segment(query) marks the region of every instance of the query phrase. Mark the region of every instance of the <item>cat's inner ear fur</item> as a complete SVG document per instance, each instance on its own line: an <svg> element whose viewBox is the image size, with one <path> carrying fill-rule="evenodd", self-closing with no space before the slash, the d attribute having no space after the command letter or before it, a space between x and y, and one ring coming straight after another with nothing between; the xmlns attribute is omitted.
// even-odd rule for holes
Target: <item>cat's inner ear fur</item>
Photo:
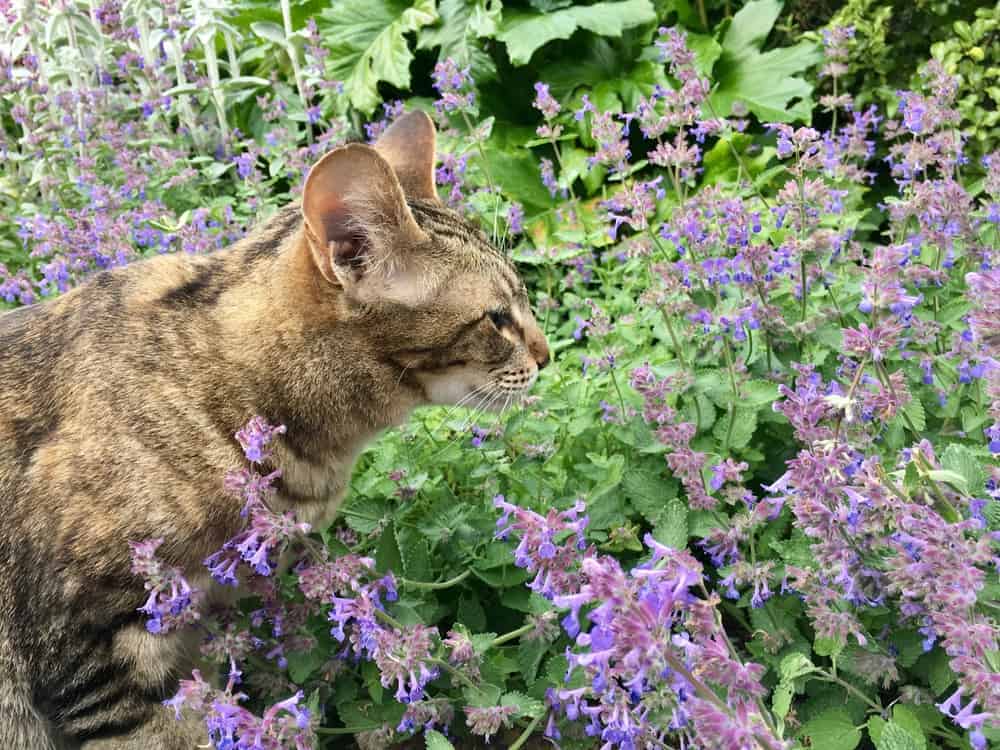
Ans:
<svg viewBox="0 0 1000 750"><path fill-rule="evenodd" d="M430 280L424 278L421 248L431 240L417 224L405 200L403 190L392 167L370 146L349 143L328 153L313 166L306 181L302 202L308 244L318 270L328 281L344 288L351 296L366 302L387 298L407 304L417 304L430 290Z"/></svg>
<svg viewBox="0 0 1000 750"><path fill-rule="evenodd" d="M425 112L412 111L397 118L376 141L375 148L393 168L407 197L413 199L438 200L435 181L436 145L436 132L433 122Z"/></svg>

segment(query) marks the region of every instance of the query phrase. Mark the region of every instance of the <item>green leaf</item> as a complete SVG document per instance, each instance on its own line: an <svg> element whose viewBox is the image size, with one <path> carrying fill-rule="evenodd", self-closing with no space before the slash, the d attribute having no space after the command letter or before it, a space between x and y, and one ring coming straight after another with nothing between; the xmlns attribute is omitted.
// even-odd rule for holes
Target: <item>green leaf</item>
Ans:
<svg viewBox="0 0 1000 750"><path fill-rule="evenodd" d="M381 683L381 675L376 665L372 662L363 662L361 666L361 674L364 684L367 689L371 699L377 703L381 702L384 692L384 687Z"/></svg>
<svg viewBox="0 0 1000 750"><path fill-rule="evenodd" d="M286 46L286 39L283 28L276 23L268 21L258 21L250 24L251 30L260 38L273 43L282 47Z"/></svg>
<svg viewBox="0 0 1000 750"><path fill-rule="evenodd" d="M382 535L376 550L375 558L376 562L376 570L380 573L392 572L398 574L402 570L403 566L401 555L393 528L391 522L389 526Z"/></svg>
<svg viewBox="0 0 1000 750"><path fill-rule="evenodd" d="M921 658L917 666L919 673L927 675L928 683L935 696L940 696L956 681L956 675L949 665L950 660L946 653L940 648L936 648Z"/></svg>
<svg viewBox="0 0 1000 750"><path fill-rule="evenodd" d="M749 408L755 409L765 405L768 405L778 398L779 393L777 384L762 380L752 380L740 386L741 396L740 405Z"/></svg>
<svg viewBox="0 0 1000 750"><path fill-rule="evenodd" d="M441 23L436 28L425 28L420 33L417 48L422 49L440 47L439 59L452 58L462 67L470 67L475 81L482 82L493 79L496 75L496 64L479 42L479 38L495 36L501 22L502 0L440 0L438 7Z"/></svg>
<svg viewBox="0 0 1000 750"><path fill-rule="evenodd" d="M892 720L894 724L904 730L916 741L918 750L926 750L927 741L924 735L924 730L921 721L911 707L903 704L897 704L893 707Z"/></svg>
<svg viewBox="0 0 1000 750"><path fill-rule="evenodd" d="M582 28L602 36L621 36L624 29L655 22L656 14L651 0L625 0L621 2L602 2L587 6L579 5L551 12L536 12L510 11L506 13L497 38L506 45L511 62L516 66L527 64L534 52L554 39L567 39L578 29Z"/></svg>
<svg viewBox="0 0 1000 750"><path fill-rule="evenodd" d="M513 153L493 148L485 150L491 176L502 189L505 194L523 204L529 209L549 209L553 204L553 199L541 181L539 164L531 154L522 151Z"/></svg>
<svg viewBox="0 0 1000 750"><path fill-rule="evenodd" d="M731 25L725 35L723 47L732 54L737 55L754 52L763 47L769 34L781 12L783 4L782 0L753 0L742 7L733 17Z"/></svg>
<svg viewBox="0 0 1000 750"><path fill-rule="evenodd" d="M668 507L671 500L677 497L678 486L676 481L662 478L659 473L644 469L630 469L623 477L622 486L632 505L649 523L656 524Z"/></svg>
<svg viewBox="0 0 1000 750"><path fill-rule="evenodd" d="M484 630L487 624L486 614L477 597L468 595L463 593L459 600L458 609L456 614L458 621L467 626L470 630L475 632Z"/></svg>
<svg viewBox="0 0 1000 750"><path fill-rule="evenodd" d="M810 120L813 105L811 98L813 85L798 75L823 59L819 46L806 40L794 46L761 53L761 48L782 6L780 0L751 0L734 17L722 43L722 54L713 71L717 86L710 100L715 112L722 117L730 115L735 102L741 102L763 121L779 121Z"/></svg>
<svg viewBox="0 0 1000 750"><path fill-rule="evenodd" d="M442 734L435 730L425 730L424 735L425 736L426 750L455 750L451 742Z"/></svg>
<svg viewBox="0 0 1000 750"><path fill-rule="evenodd" d="M790 708L794 692L794 688L791 682L783 679L779 682L774 691L772 697L772 709L774 713L778 718L783 719L787 715Z"/></svg>
<svg viewBox="0 0 1000 750"><path fill-rule="evenodd" d="M500 687L487 683L483 683L475 687L465 687L463 694L468 705L476 707L491 707L497 705L503 691Z"/></svg>
<svg viewBox="0 0 1000 750"><path fill-rule="evenodd" d="M688 537L687 505L677 497L668 501L666 508L661 511L656 519L652 533L655 540L664 545L676 549L686 549Z"/></svg>
<svg viewBox="0 0 1000 750"><path fill-rule="evenodd" d="M894 722L890 721L883 727L879 740L875 743L877 750L924 750L926 747L926 741L921 734L920 738L923 742L919 742L910 732Z"/></svg>
<svg viewBox="0 0 1000 750"><path fill-rule="evenodd" d="M967 447L959 444L950 444L941 456L941 466L960 475L965 479L969 492L973 496L981 495L984 489L985 473L980 463Z"/></svg>
<svg viewBox="0 0 1000 750"><path fill-rule="evenodd" d="M317 648L309 651L291 651L286 654L289 678L294 682L301 685L310 677L315 670L324 664L325 658L321 650Z"/></svg>
<svg viewBox="0 0 1000 750"><path fill-rule="evenodd" d="M429 549L427 542L417 534L408 529L401 527L396 530L397 541L402 563L402 574L407 578L413 581L430 581L435 574L431 564Z"/></svg>
<svg viewBox="0 0 1000 750"><path fill-rule="evenodd" d="M834 638L825 636L820 636L815 638L813 649L818 656L837 656L843 651L844 647L843 643Z"/></svg>
<svg viewBox="0 0 1000 750"><path fill-rule="evenodd" d="M922 402L917 398L912 398L902 409L903 413L908 417L914 428L918 431L922 431L926 429L926 420L925 411Z"/></svg>
<svg viewBox="0 0 1000 750"><path fill-rule="evenodd" d="M546 709L542 702L517 691L504 694L500 701L500 706L513 706L517 708L516 718L535 718L542 715Z"/></svg>
<svg viewBox="0 0 1000 750"><path fill-rule="evenodd" d="M734 413L732 430L729 429L730 418L728 412L722 415L715 424L712 434L719 440L724 442L729 433L729 449L738 449L746 447L749 443L757 426L757 412L737 406Z"/></svg>
<svg viewBox="0 0 1000 750"><path fill-rule="evenodd" d="M791 680L803 676L812 672L815 668L810 659L803 654L797 652L789 654L782 659L779 670L782 680Z"/></svg>
<svg viewBox="0 0 1000 750"><path fill-rule="evenodd" d="M523 678L526 684L530 684L535 680L541 661L548 649L548 644L541 640L531 640L529 641L522 639L518 647L517 660Z"/></svg>
<svg viewBox="0 0 1000 750"><path fill-rule="evenodd" d="M323 11L323 37L330 52L326 69L330 76L343 82L351 104L365 114L370 114L381 101L377 88L379 81L387 81L398 88L407 89L410 84L409 68L413 55L404 36L432 23L437 19L434 0L415 0L412 4L401 0L340 0Z"/></svg>
<svg viewBox="0 0 1000 750"><path fill-rule="evenodd" d="M965 478L960 474L954 471L946 470L929 470L928 477L934 481L947 483L963 495L969 495L969 488Z"/></svg>
<svg viewBox="0 0 1000 750"><path fill-rule="evenodd" d="M834 708L826 711L810 720L801 728L800 737L808 737L813 748L825 750L853 750L861 742L861 735L847 711L841 708Z"/></svg>

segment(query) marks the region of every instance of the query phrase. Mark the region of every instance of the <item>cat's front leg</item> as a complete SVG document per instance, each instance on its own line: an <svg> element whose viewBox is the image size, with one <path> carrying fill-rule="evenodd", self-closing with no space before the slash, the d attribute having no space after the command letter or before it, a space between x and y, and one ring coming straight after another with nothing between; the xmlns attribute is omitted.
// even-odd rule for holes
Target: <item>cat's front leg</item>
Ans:
<svg viewBox="0 0 1000 750"><path fill-rule="evenodd" d="M152 708L151 718L126 734L84 741L81 750L191 750L210 747L204 723L200 720L190 717L179 720L175 718L173 711L159 704Z"/></svg>

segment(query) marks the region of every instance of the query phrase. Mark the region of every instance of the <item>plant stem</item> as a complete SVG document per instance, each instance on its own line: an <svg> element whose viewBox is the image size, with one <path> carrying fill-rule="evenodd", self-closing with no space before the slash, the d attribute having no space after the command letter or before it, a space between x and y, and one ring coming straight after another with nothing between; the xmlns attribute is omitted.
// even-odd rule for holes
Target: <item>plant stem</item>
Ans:
<svg viewBox="0 0 1000 750"><path fill-rule="evenodd" d="M309 104L299 63L296 49L292 41L293 31L290 4L290 0L281 0L281 7L285 41L285 50L290 60L296 85L304 110L308 110ZM307 119L306 126L306 133L309 144L313 143L312 128Z"/></svg>
<svg viewBox="0 0 1000 750"><path fill-rule="evenodd" d="M529 624L528 624L500 636L499 636L491 641L490 646L491 648L501 645L517 638L533 630L534 626Z"/></svg>
<svg viewBox="0 0 1000 750"><path fill-rule="evenodd" d="M463 581L471 575L472 571L470 569L448 580L437 582L428 582L414 581L403 578L398 579L399 585L406 588L426 590L440 590L450 588L458 584Z"/></svg>
<svg viewBox="0 0 1000 750"><path fill-rule="evenodd" d="M821 668L817 667L814 672L822 680L834 683L844 688L864 702L870 707L883 716L885 711L884 707L874 701L857 688L839 677Z"/></svg>
<svg viewBox="0 0 1000 750"><path fill-rule="evenodd" d="M673 345L675 354L683 367L687 368L687 365L681 345L674 330L671 319L666 310L661 307L661 313Z"/></svg>
<svg viewBox="0 0 1000 750"><path fill-rule="evenodd" d="M353 727L330 728L322 727L318 727L313 730L320 735L353 735L363 732L381 729L383 725L369 725L371 726Z"/></svg>
<svg viewBox="0 0 1000 750"><path fill-rule="evenodd" d="M516 740L508 748L508 750L519 750L528 740L543 718L544 714L542 714L534 718Z"/></svg>
<svg viewBox="0 0 1000 750"><path fill-rule="evenodd" d="M493 221L493 228L492 235L495 240L497 237L497 227L499 208L500 195L493 180L491 173L489 169L489 165L481 140L476 138L475 143L480 156L482 167L495 203ZM469 131L470 138L475 130L466 112L462 111L461 116Z"/></svg>

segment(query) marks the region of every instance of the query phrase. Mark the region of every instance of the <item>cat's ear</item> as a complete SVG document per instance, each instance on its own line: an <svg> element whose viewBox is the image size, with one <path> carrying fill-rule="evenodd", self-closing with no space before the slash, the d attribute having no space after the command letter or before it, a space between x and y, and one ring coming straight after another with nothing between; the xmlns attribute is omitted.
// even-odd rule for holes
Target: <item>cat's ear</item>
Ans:
<svg viewBox="0 0 1000 750"><path fill-rule="evenodd" d="M376 141L375 148L386 159L397 175L405 193L410 199L438 200L435 182L436 132L431 118L423 111L411 111L396 119Z"/></svg>
<svg viewBox="0 0 1000 750"><path fill-rule="evenodd" d="M342 287L356 298L371 301L378 297L396 298L402 302L411 302L421 295L419 247L430 240L419 227L406 203L402 187L394 171L384 158L372 148L361 144L349 144L329 152L312 167L305 183L302 202L308 244L318 270L329 281Z"/></svg>

